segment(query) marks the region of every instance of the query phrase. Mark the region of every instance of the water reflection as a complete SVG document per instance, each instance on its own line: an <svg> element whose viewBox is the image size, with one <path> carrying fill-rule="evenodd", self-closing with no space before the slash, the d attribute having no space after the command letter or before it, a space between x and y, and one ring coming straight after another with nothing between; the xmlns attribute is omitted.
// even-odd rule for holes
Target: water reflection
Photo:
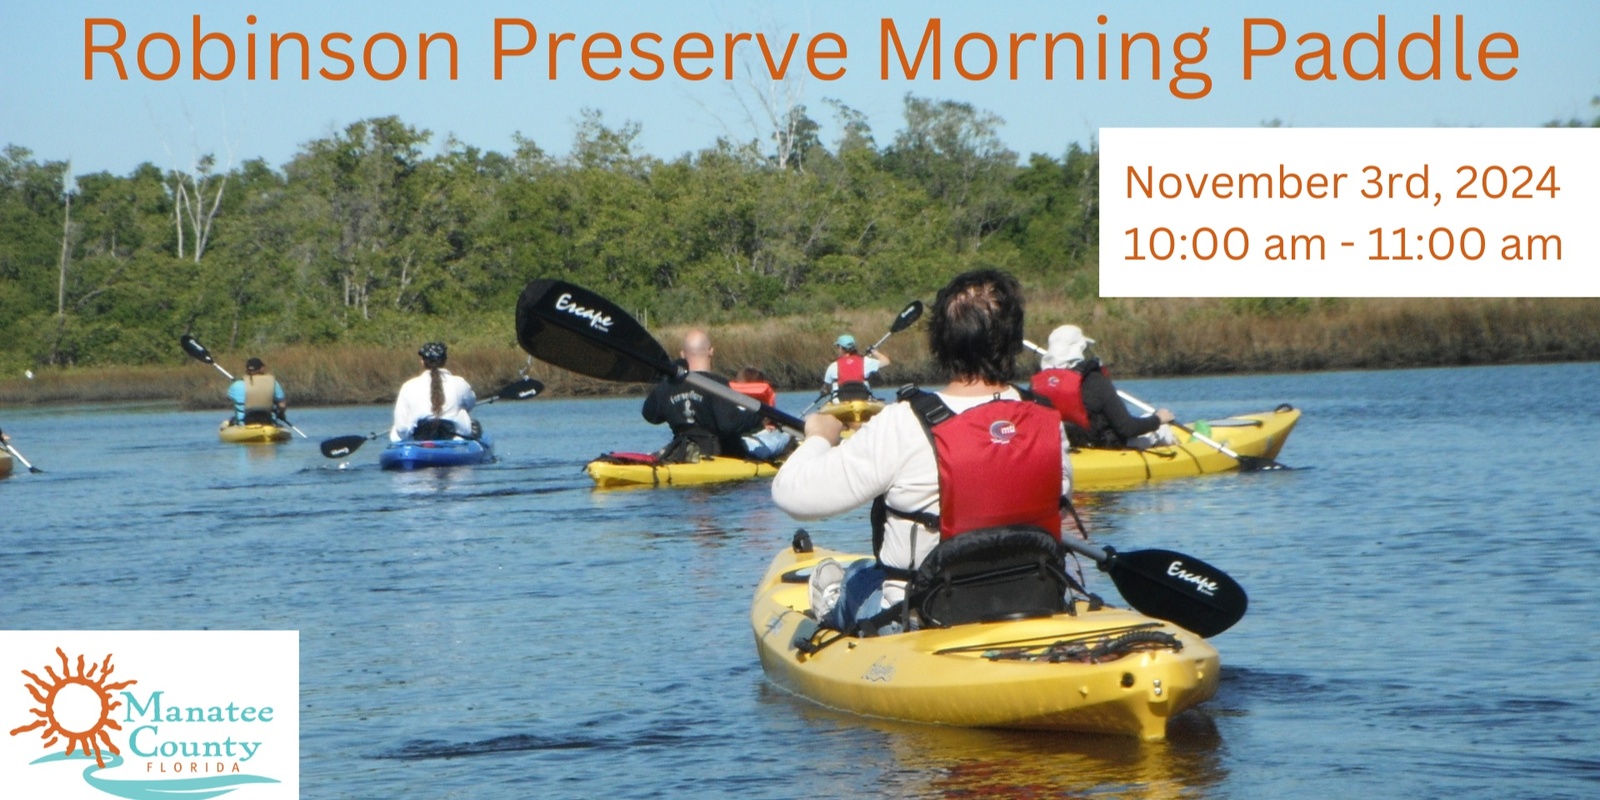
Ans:
<svg viewBox="0 0 1600 800"><path fill-rule="evenodd" d="M1101 796L1155 800L1204 797L1227 781L1223 742L1210 715L1188 711L1171 721L1167 742L1143 742L1133 738L1044 731L1015 731L953 728L864 719L817 706L766 686L762 700L788 706L806 724L832 728L835 733L855 740L859 758L852 766L872 768L859 774L866 785L839 789L846 793L878 793L890 796L929 798Z"/></svg>

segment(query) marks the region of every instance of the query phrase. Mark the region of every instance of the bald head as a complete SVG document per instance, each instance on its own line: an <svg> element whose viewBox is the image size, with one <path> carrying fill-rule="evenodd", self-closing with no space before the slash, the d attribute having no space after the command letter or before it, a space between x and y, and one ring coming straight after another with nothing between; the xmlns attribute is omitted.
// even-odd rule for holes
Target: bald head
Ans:
<svg viewBox="0 0 1600 800"><path fill-rule="evenodd" d="M709 337L705 331L696 329L690 331L685 335L681 354L692 371L710 371L713 351Z"/></svg>

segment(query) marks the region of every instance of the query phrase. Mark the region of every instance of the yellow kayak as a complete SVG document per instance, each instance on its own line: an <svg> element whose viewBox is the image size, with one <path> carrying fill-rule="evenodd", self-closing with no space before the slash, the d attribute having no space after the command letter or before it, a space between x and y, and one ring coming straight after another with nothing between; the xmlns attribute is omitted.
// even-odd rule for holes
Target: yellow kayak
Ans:
<svg viewBox="0 0 1600 800"><path fill-rule="evenodd" d="M1071 454L1074 489L1102 489L1124 487L1152 480L1231 471L1239 468L1238 461L1188 433L1174 429L1179 444L1147 449L1074 448ZM1206 422L1210 429L1208 437L1226 446L1242 456L1275 459L1302 413L1288 406L1280 406L1278 410ZM1189 423L1191 430L1201 423Z"/></svg>
<svg viewBox="0 0 1600 800"><path fill-rule="evenodd" d="M870 638L851 637L829 642L839 634L825 630L801 640L815 652L803 653L794 640L802 622L809 622L809 570L825 556L847 563L859 557L818 549L803 554L786 548L774 558L755 595L750 619L762 665L771 683L823 706L870 717L956 726L1064 730L1136 736L1146 740L1164 740L1168 719L1214 695L1221 669L1217 651L1202 638L1179 627L1129 610L1103 607L1095 611L1079 600L1072 615L965 624Z"/></svg>
<svg viewBox="0 0 1600 800"><path fill-rule="evenodd" d="M707 457L696 463L645 463L644 458L629 458L632 454L608 454L587 464L585 470L595 482L597 488L604 488L702 485L770 477L776 474L779 465L769 462L727 457Z"/></svg>
<svg viewBox="0 0 1600 800"><path fill-rule="evenodd" d="M230 419L223 422L219 428L219 439L225 443L247 444L278 443L289 440L291 436L289 429L270 424L252 424L236 425Z"/></svg>

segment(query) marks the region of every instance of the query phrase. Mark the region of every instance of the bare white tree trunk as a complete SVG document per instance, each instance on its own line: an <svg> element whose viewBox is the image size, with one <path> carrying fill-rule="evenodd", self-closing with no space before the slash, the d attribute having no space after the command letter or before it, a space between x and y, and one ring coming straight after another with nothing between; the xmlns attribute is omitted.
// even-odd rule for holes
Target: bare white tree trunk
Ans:
<svg viewBox="0 0 1600 800"><path fill-rule="evenodd" d="M58 316L64 315L66 281L70 251L70 221L71 193L65 193L65 209L59 270L58 291Z"/></svg>
<svg viewBox="0 0 1600 800"><path fill-rule="evenodd" d="M182 180L182 173L175 173L173 194L174 200L174 221L177 237L177 257L182 260L185 250L184 241L183 208L187 199L187 190Z"/></svg>

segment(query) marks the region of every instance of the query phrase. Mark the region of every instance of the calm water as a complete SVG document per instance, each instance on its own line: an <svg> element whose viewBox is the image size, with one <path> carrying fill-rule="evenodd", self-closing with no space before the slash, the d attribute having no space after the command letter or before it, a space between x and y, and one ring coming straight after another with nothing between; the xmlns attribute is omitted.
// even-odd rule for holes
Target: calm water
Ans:
<svg viewBox="0 0 1600 800"><path fill-rule="evenodd" d="M501 464L468 470L391 474L376 470L377 442L359 451L342 471L304 440L272 449L217 444L214 414L109 407L6 409L1 423L44 474L0 481L0 628L263 628L300 630L304 797L955 797L1310 798L1333 797L1575 798L1600 796L1600 640L1594 619L1600 599L1600 510L1590 452L1600 437L1600 364L1125 382L1124 387L1193 418L1295 405L1307 413L1279 459L1304 471L1207 477L1078 499L1097 538L1125 549L1163 547L1191 553L1226 569L1251 591L1251 613L1216 640L1225 668L1218 697L1174 721L1169 742L1152 744L1103 737L953 730L875 723L819 709L765 684L746 619L754 583L797 525L772 507L763 482L711 490L594 491L579 467L601 450L653 448L664 436L637 419L637 400L538 400L483 408L478 416L498 441ZM387 408L303 409L293 417L314 438L372 431L387 420ZM856 550L868 546L864 511L808 527L820 544Z"/></svg>

